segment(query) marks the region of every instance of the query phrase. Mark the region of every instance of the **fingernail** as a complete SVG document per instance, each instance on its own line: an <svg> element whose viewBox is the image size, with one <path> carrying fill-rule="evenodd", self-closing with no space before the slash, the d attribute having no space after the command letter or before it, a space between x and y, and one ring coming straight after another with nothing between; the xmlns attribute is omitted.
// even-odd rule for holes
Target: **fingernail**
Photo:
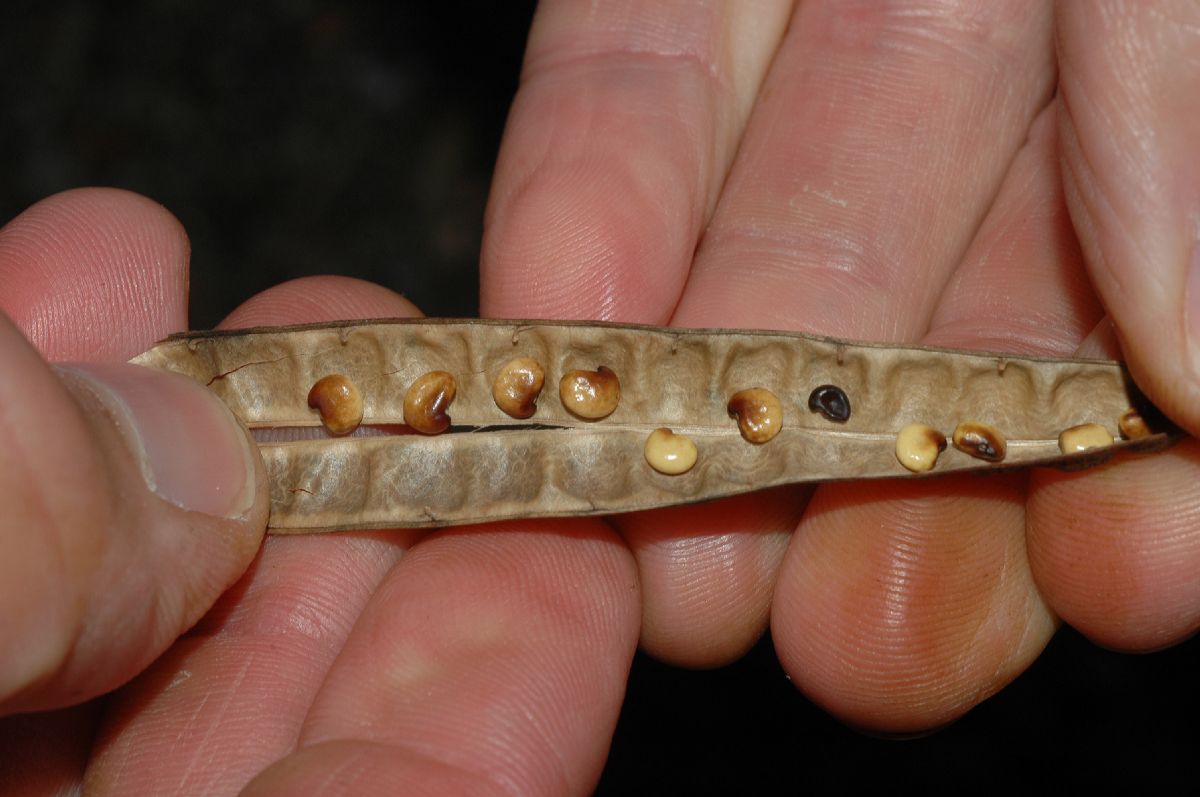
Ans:
<svg viewBox="0 0 1200 797"><path fill-rule="evenodd" d="M139 461L146 484L160 497L184 509L220 517L241 518L251 509L255 495L255 450L232 412L213 393L184 376L128 364L74 364L55 367L62 375L89 389L108 409Z"/></svg>

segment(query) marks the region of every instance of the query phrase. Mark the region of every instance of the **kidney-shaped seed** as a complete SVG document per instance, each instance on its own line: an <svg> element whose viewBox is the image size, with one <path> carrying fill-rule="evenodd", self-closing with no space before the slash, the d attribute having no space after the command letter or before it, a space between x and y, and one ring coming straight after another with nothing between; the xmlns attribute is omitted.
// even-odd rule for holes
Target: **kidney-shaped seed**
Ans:
<svg viewBox="0 0 1200 797"><path fill-rule="evenodd" d="M905 468L914 473L927 472L935 466L939 455L946 447L946 437L937 430L924 424L914 423L903 427L897 435L895 450L897 459Z"/></svg>
<svg viewBox="0 0 1200 797"><path fill-rule="evenodd" d="M1006 457L1006 440L997 430L983 423L971 421L959 423L953 434L953 443L956 448L974 457L992 462L1000 462Z"/></svg>
<svg viewBox="0 0 1200 797"><path fill-rule="evenodd" d="M596 371L574 370L569 372L562 377L559 388L560 398L564 406L573 414L583 419L594 420L606 417L616 409L620 399L620 385L617 375L603 364Z"/></svg>
<svg viewBox="0 0 1200 797"><path fill-rule="evenodd" d="M782 427L783 411L782 406L775 394L766 388L756 387L735 392L727 404L727 413L737 420L740 432L747 441L757 444L765 443L775 437Z"/></svg>
<svg viewBox="0 0 1200 797"><path fill-rule="evenodd" d="M342 436L352 433L361 423L363 415L363 401L357 386L348 378L341 374L332 374L319 379L309 391L307 399L308 406L317 410L326 429L333 435Z"/></svg>
<svg viewBox="0 0 1200 797"><path fill-rule="evenodd" d="M450 373L443 371L430 371L418 377L409 388L404 399L403 412L405 423L418 432L429 435L439 434L449 428L451 421L448 410L456 395L456 381Z"/></svg>
<svg viewBox="0 0 1200 797"><path fill-rule="evenodd" d="M698 453L695 444L686 436L676 434L668 428L657 428L649 435L644 446L644 455L647 462L654 470L667 475L677 475L687 472L696 464Z"/></svg>
<svg viewBox="0 0 1200 797"><path fill-rule="evenodd" d="M1080 452L1090 449L1111 446L1115 440L1105 427L1096 423L1087 423L1068 428L1059 435L1059 447L1061 452L1065 454Z"/></svg>
<svg viewBox="0 0 1200 797"><path fill-rule="evenodd" d="M532 417L536 411L536 401L543 387L545 374L541 364L532 358L522 357L511 360L502 367L493 384L492 393L495 402L500 409L513 418L524 419Z"/></svg>
<svg viewBox="0 0 1200 797"><path fill-rule="evenodd" d="M1118 420L1118 427L1120 435L1125 439L1130 440L1138 439L1150 436L1152 431L1143 416L1138 410L1130 408L1123 413Z"/></svg>
<svg viewBox="0 0 1200 797"><path fill-rule="evenodd" d="M827 384L816 387L810 395L808 403L810 411L819 413L828 420L839 423L845 423L851 416L851 407L849 399L844 390L835 385Z"/></svg>

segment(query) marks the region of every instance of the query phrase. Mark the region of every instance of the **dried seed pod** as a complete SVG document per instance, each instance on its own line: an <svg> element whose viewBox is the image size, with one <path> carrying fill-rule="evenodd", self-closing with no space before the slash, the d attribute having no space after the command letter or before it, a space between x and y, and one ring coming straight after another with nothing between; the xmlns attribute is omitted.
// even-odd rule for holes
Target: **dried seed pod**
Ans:
<svg viewBox="0 0 1200 797"><path fill-rule="evenodd" d="M1150 452L1167 446L1183 434L1154 417L1120 363L1039 358L846 342L797 334L746 330L697 330L573 322L415 319L192 333L173 337L134 359L137 363L182 374L211 389L252 430L313 426L314 414L304 398L316 381L328 374L410 374L414 363L435 362L460 382L453 413L455 425L472 429L465 434L329 437L286 442L259 440L271 494L270 530L279 533L434 526L516 518L610 514L712 499L785 484L896 477L896 432L908 419L917 418L937 429L951 430L961 418L985 418L1009 439L1002 467L1091 464L1096 452L1062 455L1057 444L1058 433L1085 418L1115 419L1137 406L1155 433L1114 447L1113 452ZM498 365L513 358L516 344L543 363L604 363L635 388L621 397L617 423L593 423L569 412L561 402L538 401L537 424L498 424L492 388ZM749 446L726 415L726 399L747 385L769 384L778 397L805 396L832 373L855 402L852 430L825 422L786 425L771 445ZM653 477L636 453L658 427L688 430L688 436L702 443L704 462L681 478ZM363 421L382 426L404 423L405 390L381 390L371 395ZM980 458L941 455L935 473L967 472L996 467Z"/></svg>
<svg viewBox="0 0 1200 797"><path fill-rule="evenodd" d="M451 421L448 410L456 395L456 381L450 373L443 371L430 371L415 379L404 396L403 415L405 423L418 432L428 435L439 434L449 428Z"/></svg>
<svg viewBox="0 0 1200 797"><path fill-rule="evenodd" d="M1118 421L1118 427L1121 437L1127 440L1133 440L1148 437L1153 433L1146 421L1138 410L1131 408L1121 414Z"/></svg>
<svg viewBox="0 0 1200 797"><path fill-rule="evenodd" d="M532 358L522 357L511 360L502 367L493 384L492 393L496 405L504 412L513 418L524 419L532 417L537 410L536 401L543 387L545 374L542 365Z"/></svg>
<svg viewBox="0 0 1200 797"><path fill-rule="evenodd" d="M574 416L589 420L601 419L611 414L616 408L620 400L620 385L618 376L610 369L602 365L596 371L574 370L569 372L562 377L559 390L562 403Z"/></svg>
<svg viewBox="0 0 1200 797"><path fill-rule="evenodd" d="M1094 423L1087 423L1068 428L1061 433L1058 439L1059 449L1065 454L1080 452L1090 449L1111 446L1115 440L1104 426Z"/></svg>
<svg viewBox="0 0 1200 797"><path fill-rule="evenodd" d="M688 471L696 464L698 453L695 444L686 436L676 434L669 428L657 428L647 437L644 447L644 455L647 462L654 470L667 475L678 475Z"/></svg>
<svg viewBox="0 0 1200 797"><path fill-rule="evenodd" d="M765 388L757 387L739 391L732 396L727 405L728 414L737 420L739 429L744 439L752 443L759 444L767 442L776 436L782 427L783 413L782 405L774 393Z"/></svg>
<svg viewBox="0 0 1200 797"><path fill-rule="evenodd" d="M330 433L336 436L343 436L352 433L361 423L363 416L363 400L357 386L348 378L341 374L330 374L318 380L309 391L306 401L309 407L318 410L323 424Z"/></svg>
<svg viewBox="0 0 1200 797"><path fill-rule="evenodd" d="M958 424L953 434L953 443L956 448L974 457L991 462L999 462L1005 459L1007 448L1005 438L994 428L979 422L968 421Z"/></svg>
<svg viewBox="0 0 1200 797"><path fill-rule="evenodd" d="M927 472L935 466L939 455L946 447L946 437L937 430L924 424L915 423L904 426L897 435L895 449L897 459L906 469L914 473Z"/></svg>
<svg viewBox="0 0 1200 797"><path fill-rule="evenodd" d="M845 423L851 416L851 407L849 399L844 390L834 385L827 384L819 386L812 391L809 397L808 404L810 411L819 413L827 419L834 422Z"/></svg>

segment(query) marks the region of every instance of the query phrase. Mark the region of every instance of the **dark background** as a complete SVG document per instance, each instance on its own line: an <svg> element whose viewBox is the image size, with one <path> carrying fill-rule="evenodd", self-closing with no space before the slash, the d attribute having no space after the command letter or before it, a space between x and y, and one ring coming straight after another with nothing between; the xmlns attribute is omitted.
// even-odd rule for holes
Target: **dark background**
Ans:
<svg viewBox="0 0 1200 797"><path fill-rule="evenodd" d="M321 4L299 0L225 6L172 0L115 5L53 0L41 3L7 3L0 12L0 223L45 195L73 186L103 184L137 190L163 203L181 219L192 237L192 325L209 328L248 296L279 281L304 274L339 273L369 278L404 293L429 314L467 316L477 313L476 272L483 206L508 103L515 89L532 2ZM1062 784L1161 787L1194 782L1198 735L1191 721L1200 702L1200 641L1142 658L1103 652L1067 629L1018 682L950 728L924 738L904 741L868 738L829 719L790 687L765 640L742 662L718 672L684 672L638 657L611 757L598 793L780 794L882 785L899 792L941 787L1021 788L1049 778Z"/></svg>

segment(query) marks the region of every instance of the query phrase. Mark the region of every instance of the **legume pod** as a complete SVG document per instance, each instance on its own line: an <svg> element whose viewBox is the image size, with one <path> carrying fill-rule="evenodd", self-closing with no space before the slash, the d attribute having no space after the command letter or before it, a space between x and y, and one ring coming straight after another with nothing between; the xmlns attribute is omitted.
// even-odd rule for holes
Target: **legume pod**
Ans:
<svg viewBox="0 0 1200 797"><path fill-rule="evenodd" d="M270 478L272 532L281 533L446 525L514 518L615 513L706 500L788 483L923 476L1036 465L1088 467L1119 453L1162 449L1178 436L1138 394L1122 364L858 343L791 333L739 330L698 330L574 322L421 319L368 321L174 335L133 360L137 364L178 372L212 388L250 429L300 429L290 435L258 435ZM308 396L318 382L332 374L345 378L361 397L362 427L349 436L333 436L322 427L322 399ZM559 381L572 371L573 402L590 388L585 375L606 379L620 382L599 384L593 402L617 402L614 410L596 420L576 415L559 399ZM404 413L430 410L429 373L450 391L436 394L438 419L451 416L443 434L415 434ZM654 448L653 431L670 428L672 452L694 442L695 462L678 474L657 470L671 452ZM509 395L539 365L547 388L518 402ZM777 396L777 403L755 400L750 418L747 397ZM1066 435L1060 448L1060 433L1086 424L1085 431ZM944 442L961 437L962 451Z"/></svg>

